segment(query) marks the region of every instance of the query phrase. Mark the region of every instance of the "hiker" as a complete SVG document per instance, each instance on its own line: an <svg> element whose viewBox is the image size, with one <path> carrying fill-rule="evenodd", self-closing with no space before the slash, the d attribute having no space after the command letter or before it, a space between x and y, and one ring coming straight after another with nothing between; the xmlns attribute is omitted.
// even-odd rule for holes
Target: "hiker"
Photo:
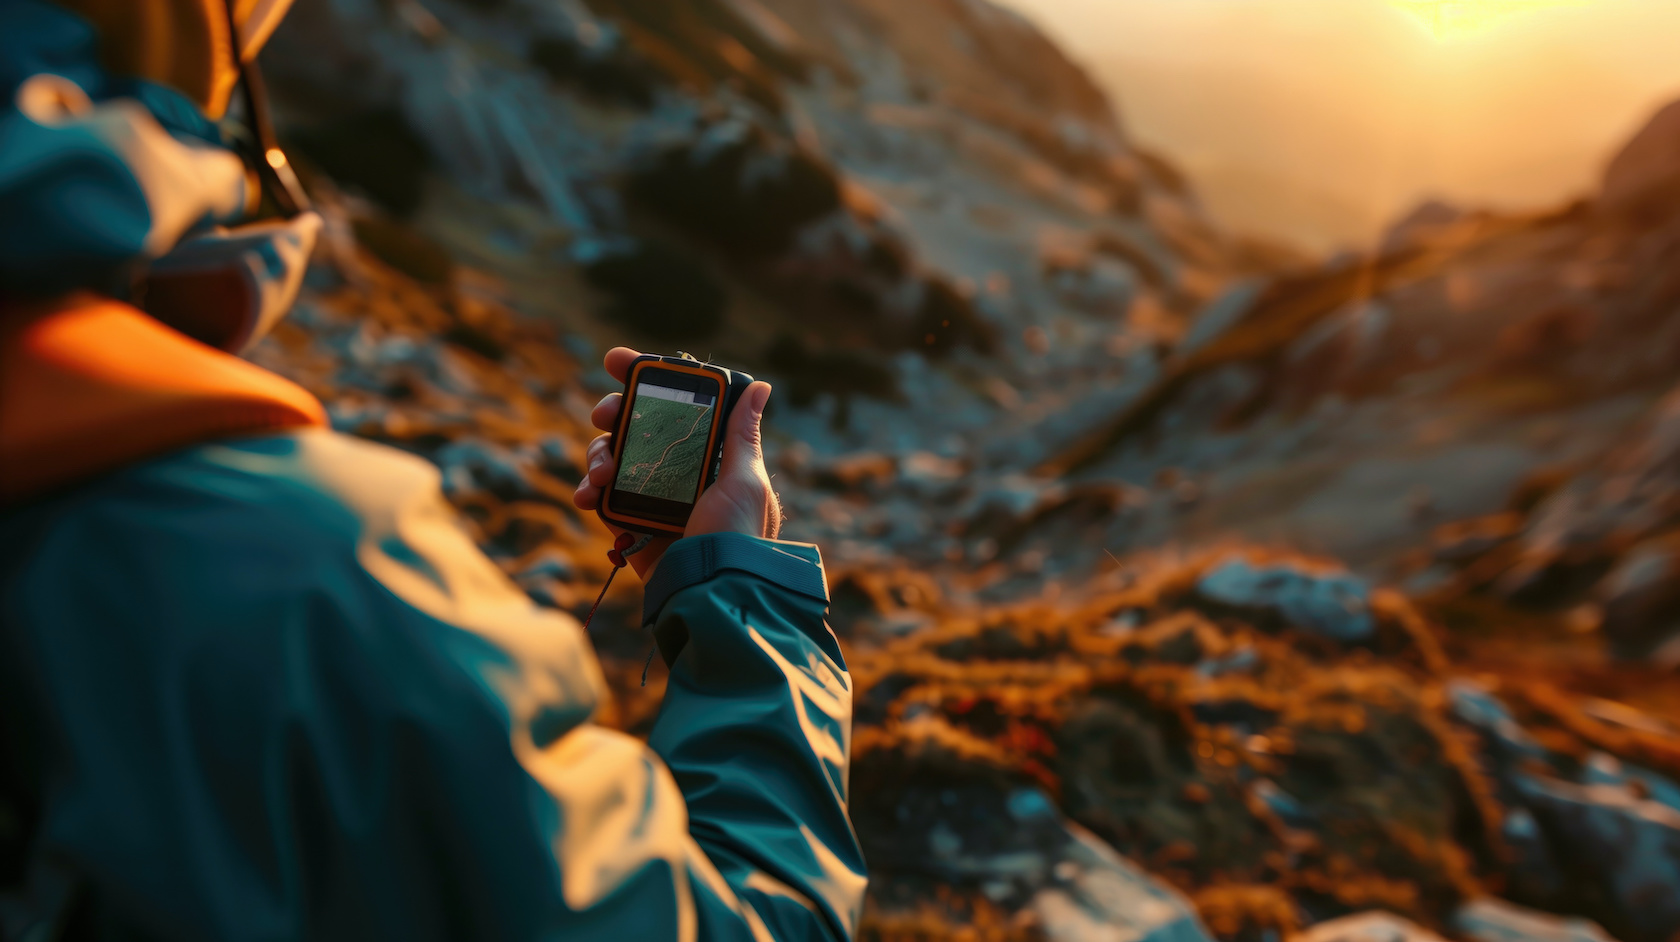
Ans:
<svg viewBox="0 0 1680 942"><path fill-rule="evenodd" d="M758 445L768 385L750 386L730 420L719 482L699 499L686 537L630 558L645 583L644 621L662 640L671 668L665 702L646 743L590 722L606 691L600 667L575 619L534 605L469 539L440 492L438 471L412 455L331 432L321 404L302 388L239 358L292 303L320 224L267 131L253 57L288 5L279 0L0 0L0 937L120 939L846 939L855 932L866 877L846 812L852 684L826 617L827 587L816 547L775 541L780 518ZM592 510L613 467L604 435L574 500ZM610 429L620 404L615 394L595 409L596 426ZM615 348L605 365L620 380L635 351ZM226 138L217 124L230 110L247 133Z"/></svg>

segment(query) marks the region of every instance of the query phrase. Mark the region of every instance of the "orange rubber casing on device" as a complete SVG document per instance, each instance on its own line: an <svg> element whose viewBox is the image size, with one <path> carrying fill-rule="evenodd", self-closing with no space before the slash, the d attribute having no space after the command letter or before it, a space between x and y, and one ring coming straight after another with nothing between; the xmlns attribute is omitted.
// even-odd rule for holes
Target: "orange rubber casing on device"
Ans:
<svg viewBox="0 0 1680 942"><path fill-rule="evenodd" d="M680 522L670 519L654 519L613 505L620 466L626 443L626 433L634 412L635 392L646 370L692 375L716 384L716 400L706 448L707 467L697 483L696 498L715 481L721 456L721 440L730 413L740 393L753 379L747 374L701 363L689 358L645 355L632 362L628 372L623 399L613 435L614 479L604 488L597 514L604 522L622 529L661 535L680 535L686 530L687 512Z"/></svg>

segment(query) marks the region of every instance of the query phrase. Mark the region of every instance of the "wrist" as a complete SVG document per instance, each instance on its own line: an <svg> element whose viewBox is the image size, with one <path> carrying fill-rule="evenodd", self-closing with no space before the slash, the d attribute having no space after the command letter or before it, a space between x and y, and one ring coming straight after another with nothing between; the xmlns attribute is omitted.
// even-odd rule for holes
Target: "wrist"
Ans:
<svg viewBox="0 0 1680 942"><path fill-rule="evenodd" d="M785 542L738 532L716 532L690 536L672 544L662 556L657 577L650 573L644 595L644 624L653 623L666 601L684 589L710 581L721 573L731 571L760 578L794 592L827 601L826 577L818 548L810 544Z"/></svg>

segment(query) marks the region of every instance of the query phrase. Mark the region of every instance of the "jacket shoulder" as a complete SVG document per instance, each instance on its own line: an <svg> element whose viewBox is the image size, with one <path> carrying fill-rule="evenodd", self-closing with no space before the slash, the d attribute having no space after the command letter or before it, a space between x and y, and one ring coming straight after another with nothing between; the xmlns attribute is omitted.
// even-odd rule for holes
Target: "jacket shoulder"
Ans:
<svg viewBox="0 0 1680 942"><path fill-rule="evenodd" d="M435 467L414 455L328 431L307 429L201 444L126 467L10 516L49 521L52 532L73 539L89 528L111 538L140 538L169 542L177 550L199 549L237 556L265 547L270 561L289 550L302 556L317 553L333 545L350 546L389 525L402 510L437 499L440 479Z"/></svg>
<svg viewBox="0 0 1680 942"><path fill-rule="evenodd" d="M256 644L261 638L309 633L312 623L344 624L354 636L331 641L390 652L400 662L416 656L433 663L453 663L496 702L516 695L566 729L591 715L605 688L598 665L578 623L570 615L537 606L471 540L454 508L443 499L435 466L411 454L324 430L301 431L204 444L124 470L41 509L51 520L23 572L25 593L48 607L75 606L74 597L121 593L133 603L123 618L161 642L195 647L235 625Z"/></svg>

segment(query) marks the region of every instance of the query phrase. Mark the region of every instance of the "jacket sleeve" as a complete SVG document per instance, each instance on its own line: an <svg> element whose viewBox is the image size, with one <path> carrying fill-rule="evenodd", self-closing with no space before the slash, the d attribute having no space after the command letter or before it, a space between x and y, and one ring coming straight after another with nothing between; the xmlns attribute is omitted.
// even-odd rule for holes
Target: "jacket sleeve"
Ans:
<svg viewBox="0 0 1680 942"><path fill-rule="evenodd" d="M863 859L847 815L852 686L836 639L824 620L829 598L816 547L757 539L737 534L715 534L678 541L665 553L647 587L644 612L672 669L665 702L648 741L672 772L687 802L691 832L740 898L751 905L780 938L849 938L856 928L865 881Z"/></svg>
<svg viewBox="0 0 1680 942"><path fill-rule="evenodd" d="M323 431L208 447L119 476L65 507L14 582L0 661L30 665L17 688L37 728L47 731L48 794L39 850L81 873L106 916L138 936L181 939L764 940L846 939L855 927L865 877L844 809L849 681L822 621L821 574L811 550L791 548L809 574L800 592L740 568L721 568L675 589L660 618L682 620L693 637L678 661L652 746L590 721L605 684L585 637L574 619L533 606L470 541L439 494L436 470L418 460Z"/></svg>

